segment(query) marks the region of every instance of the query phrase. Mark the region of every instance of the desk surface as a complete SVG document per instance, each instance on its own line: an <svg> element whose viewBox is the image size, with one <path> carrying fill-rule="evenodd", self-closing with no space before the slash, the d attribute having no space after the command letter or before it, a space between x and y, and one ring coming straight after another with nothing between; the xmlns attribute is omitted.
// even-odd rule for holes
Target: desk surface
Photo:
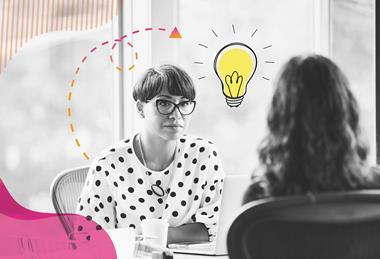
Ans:
<svg viewBox="0 0 380 259"><path fill-rule="evenodd" d="M123 228L125 229L111 229L107 231L112 240L115 247L117 253L118 259L131 259L131 253L135 247L134 239L135 241L135 234L133 229ZM174 253L174 259L228 259L228 256L218 256L204 255L184 254L178 253Z"/></svg>
<svg viewBox="0 0 380 259"><path fill-rule="evenodd" d="M174 259L229 259L229 257L227 256L218 256L200 255L182 254L175 253L174 255Z"/></svg>
<svg viewBox="0 0 380 259"><path fill-rule="evenodd" d="M110 236L115 248L117 256L117 259L131 259L142 258L133 256L140 256L139 254L133 254L136 248L135 243L135 233L127 229L122 230L113 230L107 231ZM52 259L59 258L63 258L62 255L66 258L89 258L86 257L88 250L86 250L86 246L81 247L83 248L74 250L70 249L60 249L55 252L54 250L41 254L41 258L48 258ZM26 242L31 246L33 243L34 248L30 250L26 249L23 254L15 255L8 257L0 254L0 257L6 259L8 258L13 259L24 259L26 255L31 257L26 258L34 258L35 255L39 254L38 249L38 244L46 248L50 246L51 242L45 244L43 239L40 238L33 241L35 242ZM194 254L190 254L174 253L174 259L229 259L229 256L198 255ZM147 256L147 254L141 254L141 256Z"/></svg>

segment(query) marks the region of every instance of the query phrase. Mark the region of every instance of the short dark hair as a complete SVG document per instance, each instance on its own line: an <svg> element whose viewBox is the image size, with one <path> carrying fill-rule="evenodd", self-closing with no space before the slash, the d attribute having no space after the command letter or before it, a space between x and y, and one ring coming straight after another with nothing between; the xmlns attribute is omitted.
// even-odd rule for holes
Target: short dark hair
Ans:
<svg viewBox="0 0 380 259"><path fill-rule="evenodd" d="M167 87L168 91L170 94L182 96L190 100L194 100L196 95L193 81L187 73L182 69L178 67L173 65L166 64L156 67L147 69L147 70L138 81L135 85L133 91L133 96L134 100L146 101L150 100L159 94L162 90L164 86Z"/></svg>
<svg viewBox="0 0 380 259"><path fill-rule="evenodd" d="M270 187L270 193L275 196L315 192L360 189L365 185L365 176L367 169L365 164L368 148L362 138L359 123L359 109L355 98L349 88L349 83L346 77L336 64L327 58L319 55L295 56L286 63L277 83L270 110L267 120L269 131L259 150L260 160Z"/></svg>

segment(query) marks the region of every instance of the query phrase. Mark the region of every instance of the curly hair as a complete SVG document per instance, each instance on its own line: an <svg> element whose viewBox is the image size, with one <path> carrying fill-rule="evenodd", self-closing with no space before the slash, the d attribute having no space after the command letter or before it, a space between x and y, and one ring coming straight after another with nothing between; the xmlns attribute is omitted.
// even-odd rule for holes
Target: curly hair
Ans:
<svg viewBox="0 0 380 259"><path fill-rule="evenodd" d="M269 132L259 147L259 160L264 172L264 177L268 186L268 191L271 196L302 194L310 192L318 192L360 189L365 186L366 160L368 147L362 139L359 124L358 104L349 88L348 80L341 70L328 58L318 55L295 56L286 63L278 79L267 120Z"/></svg>

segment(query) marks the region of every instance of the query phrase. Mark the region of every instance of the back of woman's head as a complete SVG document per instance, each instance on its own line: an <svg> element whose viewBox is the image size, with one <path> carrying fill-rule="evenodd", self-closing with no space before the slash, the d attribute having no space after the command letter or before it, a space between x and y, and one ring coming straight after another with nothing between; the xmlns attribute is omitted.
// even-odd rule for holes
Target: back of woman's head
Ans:
<svg viewBox="0 0 380 259"><path fill-rule="evenodd" d="M279 77L268 117L269 134L264 140L260 149L260 159L269 182L272 195L280 195L313 192L356 189L362 188L367 148L361 140L359 124L358 105L348 86L348 80L339 68L330 59L317 55L292 57L285 65Z"/></svg>

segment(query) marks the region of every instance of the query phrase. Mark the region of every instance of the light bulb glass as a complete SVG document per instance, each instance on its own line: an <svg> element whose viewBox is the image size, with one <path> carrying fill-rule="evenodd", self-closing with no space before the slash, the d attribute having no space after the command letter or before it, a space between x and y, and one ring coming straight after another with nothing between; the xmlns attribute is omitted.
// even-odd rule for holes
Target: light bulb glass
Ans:
<svg viewBox="0 0 380 259"><path fill-rule="evenodd" d="M242 43L236 42L237 43L232 43L225 46L218 52L214 60L214 69L222 84L223 95L225 95L227 104L231 107L238 107L241 103L247 91L247 85L255 72L257 67L257 58L255 52L248 46Z"/></svg>

